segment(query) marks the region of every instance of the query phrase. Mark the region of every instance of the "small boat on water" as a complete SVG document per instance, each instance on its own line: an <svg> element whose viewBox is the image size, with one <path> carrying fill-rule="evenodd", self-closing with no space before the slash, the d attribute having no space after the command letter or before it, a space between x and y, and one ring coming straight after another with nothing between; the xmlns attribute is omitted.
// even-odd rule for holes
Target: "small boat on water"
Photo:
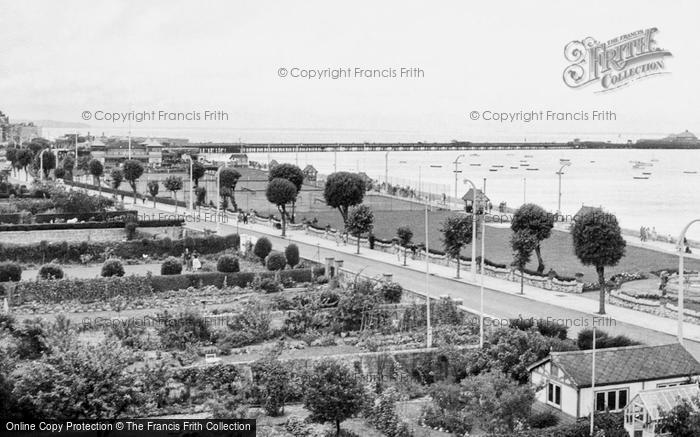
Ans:
<svg viewBox="0 0 700 437"><path fill-rule="evenodd" d="M685 171L682 173L687 174L696 174L699 172L695 171Z"/></svg>
<svg viewBox="0 0 700 437"><path fill-rule="evenodd" d="M496 172L499 170L497 169L492 168L488 170L491 172Z"/></svg>
<svg viewBox="0 0 700 437"><path fill-rule="evenodd" d="M653 163L649 163L640 161L634 161L633 164L634 162L633 168L642 168L649 167L653 166Z"/></svg>
<svg viewBox="0 0 700 437"><path fill-rule="evenodd" d="M595 160L591 160L590 163L595 163L596 161Z"/></svg>
<svg viewBox="0 0 700 437"><path fill-rule="evenodd" d="M653 174L650 172L643 172L642 175L648 175L646 176Z"/></svg>
<svg viewBox="0 0 700 437"><path fill-rule="evenodd" d="M474 163L470 164L470 166L481 166L481 164L479 163Z"/></svg>
<svg viewBox="0 0 700 437"><path fill-rule="evenodd" d="M526 170L531 171L539 171L539 169L537 168L526 168Z"/></svg>
<svg viewBox="0 0 700 437"><path fill-rule="evenodd" d="M534 156L532 155L525 155L525 158L531 158Z"/></svg>
<svg viewBox="0 0 700 437"><path fill-rule="evenodd" d="M477 153L473 153L468 156L475 157L481 156Z"/></svg>
<svg viewBox="0 0 700 437"><path fill-rule="evenodd" d="M647 176L634 176L633 179L638 179L645 180L650 178Z"/></svg>
<svg viewBox="0 0 700 437"><path fill-rule="evenodd" d="M502 168L505 166L501 165L494 165L491 167L496 168Z"/></svg>
<svg viewBox="0 0 700 437"><path fill-rule="evenodd" d="M519 169L519 167L515 166L511 166L510 169Z"/></svg>
<svg viewBox="0 0 700 437"><path fill-rule="evenodd" d="M651 159L651 162L659 162L659 160L654 158L655 159Z"/></svg>
<svg viewBox="0 0 700 437"><path fill-rule="evenodd" d="M572 161L570 159L560 158L559 161L562 162L568 162Z"/></svg>
<svg viewBox="0 0 700 437"><path fill-rule="evenodd" d="M520 166L522 167L526 167L530 165L529 163L521 163Z"/></svg>

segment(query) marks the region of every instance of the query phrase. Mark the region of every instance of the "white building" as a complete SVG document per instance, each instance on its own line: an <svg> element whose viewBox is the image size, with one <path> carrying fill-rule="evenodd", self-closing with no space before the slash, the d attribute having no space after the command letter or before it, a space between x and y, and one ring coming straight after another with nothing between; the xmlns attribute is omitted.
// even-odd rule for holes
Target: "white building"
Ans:
<svg viewBox="0 0 700 437"><path fill-rule="evenodd" d="M658 435L657 430L658 421L662 418L663 413L671 410L682 402L685 401L696 410L698 406L695 401L700 395L700 388L696 385L681 385L669 387L645 390L638 393L625 408L625 429L629 434L630 437L653 437Z"/></svg>
<svg viewBox="0 0 700 437"><path fill-rule="evenodd" d="M596 350L596 361L595 388L591 389L592 369L592 351L551 352L549 356L535 363L528 368L531 382L537 390L536 400L550 410L560 415L576 418L589 416L595 399L595 411L621 411L640 391L694 383L700 375L700 363L679 344L656 346L635 346Z"/></svg>

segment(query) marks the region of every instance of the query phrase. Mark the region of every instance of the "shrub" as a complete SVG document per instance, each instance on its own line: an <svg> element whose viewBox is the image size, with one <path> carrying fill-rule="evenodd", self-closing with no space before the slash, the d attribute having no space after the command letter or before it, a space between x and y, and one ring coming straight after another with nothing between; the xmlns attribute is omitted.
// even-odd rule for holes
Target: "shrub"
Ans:
<svg viewBox="0 0 700 437"><path fill-rule="evenodd" d="M601 330L596 330L596 348L598 349L629 346L641 344L623 335L611 336L606 332ZM592 349L593 333L592 329L586 329L579 332L577 339L577 344L580 350L585 350Z"/></svg>
<svg viewBox="0 0 700 437"><path fill-rule="evenodd" d="M211 340L211 333L207 322L204 317L196 313L188 312L181 314L177 319L167 312L157 315L160 322L157 329L162 345L168 348L175 348L183 350L190 344Z"/></svg>
<svg viewBox="0 0 700 437"><path fill-rule="evenodd" d="M177 275L181 274L182 270L182 265L181 261L177 258L173 257L169 257L161 264L161 275Z"/></svg>
<svg viewBox="0 0 700 437"><path fill-rule="evenodd" d="M382 284L381 288L381 292L384 299L387 303L399 303L401 300L403 291L403 287L399 284L394 282L390 282Z"/></svg>
<svg viewBox="0 0 700 437"><path fill-rule="evenodd" d="M272 250L272 245L269 239L262 237L257 240L253 249L253 252L261 261L264 264L266 258Z"/></svg>
<svg viewBox="0 0 700 437"><path fill-rule="evenodd" d="M531 415L528 419L528 423L531 428L539 429L551 427L558 425L559 419L554 413L549 411L544 411L546 412L535 413Z"/></svg>
<svg viewBox="0 0 700 437"><path fill-rule="evenodd" d="M64 275L64 273L62 269L59 265L50 263L42 266L41 267L38 272L39 278L47 280L62 279Z"/></svg>
<svg viewBox="0 0 700 437"><path fill-rule="evenodd" d="M300 259L298 247L294 244L289 244L285 249L285 253L286 263L290 265L292 268L299 264Z"/></svg>
<svg viewBox="0 0 700 437"><path fill-rule="evenodd" d="M283 287L278 281L273 278L263 278L256 276L251 285L255 291L263 291L266 293L273 293L277 292L282 291Z"/></svg>
<svg viewBox="0 0 700 437"><path fill-rule="evenodd" d="M103 265L101 271L101 276L105 277L120 276L118 277L124 276L125 272L121 261L117 259L108 259Z"/></svg>
<svg viewBox="0 0 700 437"><path fill-rule="evenodd" d="M284 407L290 392L291 375L285 364L280 361L274 356L268 356L255 361L251 366L253 389L253 398L261 405L268 415L273 416L278 416L284 413Z"/></svg>
<svg viewBox="0 0 700 437"><path fill-rule="evenodd" d="M217 262L217 271L225 273L235 273L240 271L239 263L238 259L231 255L222 255Z"/></svg>
<svg viewBox="0 0 700 437"><path fill-rule="evenodd" d="M126 232L126 236L127 240L133 240L136 235L137 223L132 221L130 221L126 223L124 227Z"/></svg>
<svg viewBox="0 0 700 437"><path fill-rule="evenodd" d="M396 403L400 397L396 388L391 387L383 391L371 409L369 416L369 420L372 425L384 435L392 437L408 437L412 436L407 424L401 420L396 410Z"/></svg>
<svg viewBox="0 0 700 437"><path fill-rule="evenodd" d="M0 263L0 282L6 282L8 281L17 282L21 280L22 270L19 264L9 262Z"/></svg>
<svg viewBox="0 0 700 437"><path fill-rule="evenodd" d="M286 264L286 257L282 254L276 253L268 256L267 261L267 266L268 270L272 271L276 271L283 270Z"/></svg>

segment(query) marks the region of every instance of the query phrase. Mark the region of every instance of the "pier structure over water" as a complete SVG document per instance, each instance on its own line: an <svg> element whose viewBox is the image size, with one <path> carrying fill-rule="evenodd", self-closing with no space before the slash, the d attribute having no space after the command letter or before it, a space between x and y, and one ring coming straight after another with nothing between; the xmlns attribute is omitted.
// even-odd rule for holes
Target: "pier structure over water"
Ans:
<svg viewBox="0 0 700 437"><path fill-rule="evenodd" d="M407 143L400 143L396 142L388 143L189 143L187 148L197 148L201 154L229 153L283 153L306 152L362 152L385 151L459 151L482 150L545 150L568 149L700 149L700 143L678 143L659 141L645 141L633 143L583 142L468 142L430 143L425 142Z"/></svg>

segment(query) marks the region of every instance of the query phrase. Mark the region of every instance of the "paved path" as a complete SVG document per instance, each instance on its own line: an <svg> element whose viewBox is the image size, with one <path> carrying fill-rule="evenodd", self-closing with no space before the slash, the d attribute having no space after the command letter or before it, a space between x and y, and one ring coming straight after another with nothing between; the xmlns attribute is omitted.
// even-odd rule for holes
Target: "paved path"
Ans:
<svg viewBox="0 0 700 437"><path fill-rule="evenodd" d="M337 245L333 242L307 235L302 231L288 231L288 238L277 237L278 231L262 225L241 225L231 219L220 225L221 234L237 232L254 236L267 236L276 248L281 248L292 242L298 244L302 257L320 260L330 257L344 260L346 268L371 276L379 276L388 272L405 288L420 292L426 292L433 297L448 295L463 299L464 305L477 313L480 307L480 276L474 277L465 271L461 280L453 280L454 270L443 266L430 265L431 274L426 291L425 263L411 260L406 268L398 264L395 255L363 249L360 255L353 254L356 247ZM519 295L519 284L484 276L484 312L492 317L505 319L520 317L551 318L573 325L570 331L572 336L583 328L591 326L598 306L596 301L585 297L546 290L525 286L524 295ZM613 334L623 334L648 344L661 344L675 342L676 324L675 320L608 305L608 318L596 322L598 326ZM700 325L685 324L686 346L691 353L700 359ZM216 224L207 221L189 222L190 228L216 230ZM155 209L141 205L132 205L127 202L127 207L136 209L143 213L153 213ZM174 212L174 207L159 204L155 211Z"/></svg>

